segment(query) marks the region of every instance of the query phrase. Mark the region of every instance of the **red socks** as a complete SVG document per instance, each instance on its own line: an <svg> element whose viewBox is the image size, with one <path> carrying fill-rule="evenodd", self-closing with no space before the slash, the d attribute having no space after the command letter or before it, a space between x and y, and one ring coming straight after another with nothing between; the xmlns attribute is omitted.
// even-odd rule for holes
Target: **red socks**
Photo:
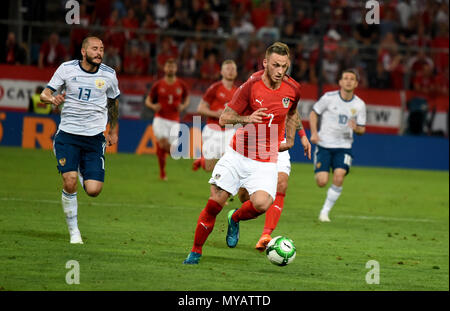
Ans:
<svg viewBox="0 0 450 311"><path fill-rule="evenodd" d="M195 160L193 163L192 169L195 171L196 171L201 167L204 171L205 169L205 159L203 156L200 158Z"/></svg>
<svg viewBox="0 0 450 311"><path fill-rule="evenodd" d="M160 177L161 179L165 179L166 177L165 167L166 163L166 151L160 147L158 143L156 145L157 150L156 153L158 158L158 162L160 170Z"/></svg>
<svg viewBox="0 0 450 311"><path fill-rule="evenodd" d="M241 220L247 220L252 219L257 217L261 214L264 213L255 209L251 201L247 199L242 205L232 216L233 221L238 222Z"/></svg>
<svg viewBox="0 0 450 311"><path fill-rule="evenodd" d="M202 253L202 247L209 235L213 230L216 219L216 217L220 212L222 210L222 206L215 201L210 199L207 203L206 207L202 210L199 216L195 233L193 249L192 247L192 252Z"/></svg>
<svg viewBox="0 0 450 311"><path fill-rule="evenodd" d="M282 210L283 210L285 194L277 192L276 195L275 201L273 203L266 212L264 229L263 230L263 234L268 234L270 235L276 227L281 215Z"/></svg>

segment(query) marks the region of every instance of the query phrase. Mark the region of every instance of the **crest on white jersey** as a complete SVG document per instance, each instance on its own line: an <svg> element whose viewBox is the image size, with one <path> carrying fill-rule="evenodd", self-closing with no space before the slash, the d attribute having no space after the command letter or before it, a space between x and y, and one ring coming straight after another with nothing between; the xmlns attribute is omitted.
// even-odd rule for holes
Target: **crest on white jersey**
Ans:
<svg viewBox="0 0 450 311"><path fill-rule="evenodd" d="M102 89L105 85L105 81L104 80L99 78L100 79L96 79L95 81L95 85L98 89Z"/></svg>

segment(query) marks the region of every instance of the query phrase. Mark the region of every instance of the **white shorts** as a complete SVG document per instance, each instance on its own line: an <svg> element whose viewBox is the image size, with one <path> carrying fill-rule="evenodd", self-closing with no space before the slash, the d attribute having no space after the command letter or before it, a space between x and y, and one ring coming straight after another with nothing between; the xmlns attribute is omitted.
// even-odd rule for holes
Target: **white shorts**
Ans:
<svg viewBox="0 0 450 311"><path fill-rule="evenodd" d="M289 177L291 169L290 155L287 149L286 151L280 152L278 154L278 158L277 165L278 173L286 173Z"/></svg>
<svg viewBox="0 0 450 311"><path fill-rule="evenodd" d="M220 159L225 152L228 145L229 145L232 138L235 132L235 129L217 130L211 128L211 127L207 125L203 127L202 136L202 151L204 159Z"/></svg>
<svg viewBox="0 0 450 311"><path fill-rule="evenodd" d="M262 162L250 159L238 153L228 146L225 153L216 164L209 183L215 185L235 196L238 192L239 188L243 187L248 191L249 195L261 190L267 192L275 201L278 177L277 164L270 162Z"/></svg>
<svg viewBox="0 0 450 311"><path fill-rule="evenodd" d="M158 117L153 118L153 124L152 126L153 132L156 138L159 140L164 138L168 140L170 144L172 144L178 139L179 129L180 131L180 126L179 122ZM171 130L172 131L173 136L172 134L171 136ZM173 133L177 133L176 136Z"/></svg>

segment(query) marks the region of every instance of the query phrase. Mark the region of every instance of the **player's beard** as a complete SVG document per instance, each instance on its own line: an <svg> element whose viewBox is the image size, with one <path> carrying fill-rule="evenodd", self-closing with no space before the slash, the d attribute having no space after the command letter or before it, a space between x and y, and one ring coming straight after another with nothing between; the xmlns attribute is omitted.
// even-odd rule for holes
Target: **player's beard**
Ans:
<svg viewBox="0 0 450 311"><path fill-rule="evenodd" d="M86 59L87 63L88 63L96 68L97 67L101 64L102 58L100 58L100 63L96 63L92 60L96 57L91 57L87 55L86 54Z"/></svg>

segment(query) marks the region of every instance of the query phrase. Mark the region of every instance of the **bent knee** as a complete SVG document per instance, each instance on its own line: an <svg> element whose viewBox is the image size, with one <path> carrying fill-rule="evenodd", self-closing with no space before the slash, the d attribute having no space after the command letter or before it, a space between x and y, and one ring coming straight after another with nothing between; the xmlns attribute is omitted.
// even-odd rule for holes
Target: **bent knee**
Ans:
<svg viewBox="0 0 450 311"><path fill-rule="evenodd" d="M100 194L102 190L103 184L102 182L96 181L86 180L85 183L84 187L86 194L92 197L96 197Z"/></svg>

